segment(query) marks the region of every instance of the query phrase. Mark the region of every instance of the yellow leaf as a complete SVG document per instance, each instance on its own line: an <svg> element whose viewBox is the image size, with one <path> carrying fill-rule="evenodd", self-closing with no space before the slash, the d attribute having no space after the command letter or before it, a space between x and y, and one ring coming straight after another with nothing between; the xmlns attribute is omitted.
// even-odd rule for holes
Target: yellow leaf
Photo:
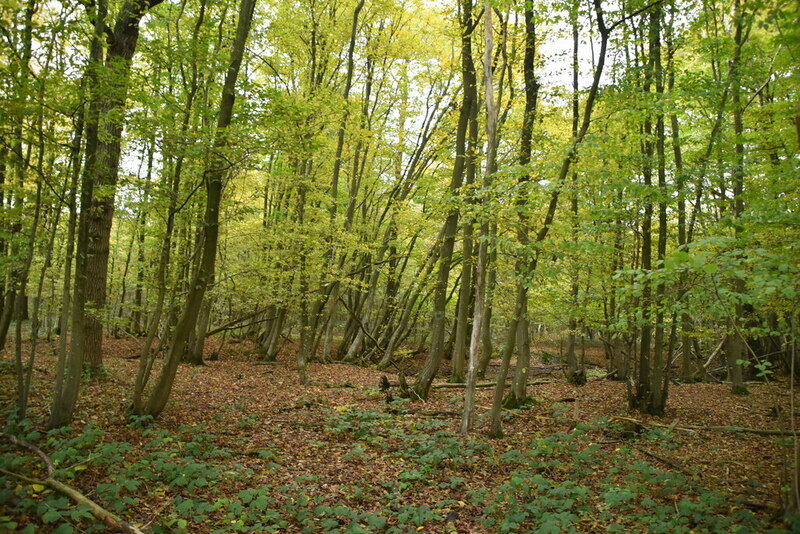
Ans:
<svg viewBox="0 0 800 534"><path fill-rule="evenodd" d="M31 487L33 491L38 493L41 492L45 489L45 486L40 484L32 484Z"/></svg>

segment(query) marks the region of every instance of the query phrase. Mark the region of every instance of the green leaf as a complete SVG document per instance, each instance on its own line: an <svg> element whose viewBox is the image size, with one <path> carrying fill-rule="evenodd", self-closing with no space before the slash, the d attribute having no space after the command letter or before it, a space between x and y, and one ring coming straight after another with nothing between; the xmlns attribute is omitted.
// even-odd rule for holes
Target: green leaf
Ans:
<svg viewBox="0 0 800 534"><path fill-rule="evenodd" d="M41 518L44 523L52 523L61 519L62 515L58 510L50 509L45 512L45 513L41 515Z"/></svg>

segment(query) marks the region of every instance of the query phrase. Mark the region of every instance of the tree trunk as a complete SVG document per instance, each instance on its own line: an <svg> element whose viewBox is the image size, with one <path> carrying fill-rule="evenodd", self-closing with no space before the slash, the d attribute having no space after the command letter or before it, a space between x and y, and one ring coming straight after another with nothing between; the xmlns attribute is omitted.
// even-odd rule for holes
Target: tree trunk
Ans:
<svg viewBox="0 0 800 534"><path fill-rule="evenodd" d="M568 336L566 353L567 365L567 377L572 383L583 384L586 379L579 379L578 362L575 350L578 321L576 316L577 312L579 287L578 282L579 275L578 258L573 258L575 265L571 274L570 301L570 315L568 327ZM572 23L573 50L572 59L572 132L573 138L577 136L579 120L578 80L579 76L578 52L579 48L578 15L578 6L573 6L571 11ZM578 180L577 171L572 172L572 188L570 197L572 242L577 251L578 237Z"/></svg>
<svg viewBox="0 0 800 534"><path fill-rule="evenodd" d="M653 303L651 282L645 278L642 282L643 289L640 303L642 319L639 358L633 397L629 398L629 404L633 407L647 411L651 399L652 369L652 309ZM652 270L652 220L653 216L652 159L655 147L653 140L653 128L651 112L648 111L643 123L641 148L644 165L642 171L644 189L643 212L641 227L641 268L644 276L649 276ZM651 12L650 20L649 55L646 66L642 90L645 95L650 93L655 67L655 36L658 31L655 25L658 21Z"/></svg>
<svg viewBox="0 0 800 534"><path fill-rule="evenodd" d="M665 285L657 282L655 290L656 321L654 343L654 357L647 413L654 415L663 415L666 407L669 378L669 358L664 359L665 345L665 328L664 321ZM661 267L666 254L667 228L667 198L668 194L666 182L665 153L665 128L663 111L659 107L656 119L656 145L658 188L658 229L657 256ZM659 103L662 102L664 89L661 50L661 7L656 5L651 13L651 28L653 44L655 88Z"/></svg>
<svg viewBox="0 0 800 534"><path fill-rule="evenodd" d="M67 227L66 248L64 262L64 269L61 298L61 310L59 320L59 330L58 356L56 368L56 388L54 392L54 399L61 398L67 355L67 344L70 313L70 292L75 245L75 237L77 222L77 196L79 179L81 174L81 163L80 152L84 131L84 115L85 105L82 100L85 92L87 78L85 75L81 82L81 88L79 96L81 102L76 111L75 128L70 153L71 177L68 202L69 216Z"/></svg>
<svg viewBox="0 0 800 534"><path fill-rule="evenodd" d="M235 38L232 46L230 64L225 77L217 123L217 128L212 161L204 173L207 196L204 223L204 236L201 263L194 277L180 318L172 337L164 366L142 413L155 416L162 412L169 398L185 342L189 334L196 326L197 319L207 287L214 274L219 228L219 211L222 195L223 180L227 163L220 153L227 143L226 133L232 119L235 96L235 87L244 53L245 45L250 28L256 0L241 0Z"/></svg>
<svg viewBox="0 0 800 534"><path fill-rule="evenodd" d="M535 243L542 243L546 238L553 222L560 194L576 154L588 131L604 67L610 33L618 25L606 26L603 12L600 0L595 0L594 9L601 40L601 44L591 86L585 103L583 116L580 127L563 159L542 225L535 237ZM509 330L501 364L501 372L498 374L496 388L490 415L491 421L490 436L497 437L502 435L500 413L507 369L512 356L518 328L523 317L527 300L527 290L526 285L518 282L517 299ZM526 10L526 63L533 63L533 46L535 42L535 35L532 11ZM517 263L517 273L525 273L528 279L535 273L538 261L538 253L534 252L532 259L520 258ZM526 218L523 209L519 211L521 219L518 234L524 247L528 245ZM520 155L530 161L530 136L522 135ZM532 68L525 70L531 73L530 77L526 77L526 87L539 89ZM523 399L509 397L504 404L520 403ZM523 120L523 130L527 120L534 119L532 114ZM526 92L526 100L534 94ZM527 55L530 48L531 52L530 60ZM529 180L527 175L520 180ZM519 205L525 200L518 200Z"/></svg>
<svg viewBox="0 0 800 534"><path fill-rule="evenodd" d="M474 314L470 339L467 378L460 431L463 436L471 430L475 398L475 388L478 366L480 340L483 328L485 308L485 288L490 228L489 222L484 215L481 219L481 240L479 244L475 281L475 295ZM485 24L484 29L485 39L484 64L487 146L486 166L484 174L483 187L478 202L482 202L491 184L496 165L497 107L495 103L492 73L493 30L492 25L492 5L487 1L484 13Z"/></svg>
<svg viewBox="0 0 800 534"><path fill-rule="evenodd" d="M523 74L525 89L525 105L518 158L521 167L526 168L531 161L532 140L538 102L538 91L540 86L535 71L535 63L537 39L534 13L533 5L525 7L525 49L523 63ZM517 238L523 249L523 257L518 259L515 265L517 281L515 295L514 314L509 325L501 362L501 368L512 355L516 343L518 327L527 328L527 318L525 314L527 307L528 292L525 274L526 268L536 260L525 259L530 244L529 229L530 221L525 209L528 201L521 192L515 202L519 208L518 215ZM521 404L525 400L516 398L516 392L526 389L527 370L523 373L522 368L518 366L520 386L513 389L503 404L515 406ZM499 418L500 404L492 405L493 428L489 433L500 435L500 422L494 423L495 412ZM518 180L522 192L530 180L530 176L526 171ZM505 387L501 382L498 376L498 387ZM552 210L555 211L555 204L551 203ZM528 277L534 272L532 268Z"/></svg>
<svg viewBox="0 0 800 534"><path fill-rule="evenodd" d="M86 218L88 236L86 246L85 282L84 341L85 358L90 375L97 375L102 370L102 356L103 326L101 320L107 297L107 280L111 230L114 208L114 199L120 161L123 124L132 59L138 42L140 21L145 12L164 0L127 0L123 5L116 19L113 31L113 38L108 50L102 81L108 84L107 92L101 96L99 132L94 164L91 169L93 194Z"/></svg>
<svg viewBox="0 0 800 534"><path fill-rule="evenodd" d="M437 281L434 292L431 328L431 340L429 353L412 389L414 395L421 399L427 399L432 381L439 368L444 354L445 320L449 275L459 216L458 210L454 208L449 212L445 222L440 251ZM462 9L460 25L462 31L461 42L461 56L463 91L463 98L456 132L455 145L456 154L450 186L450 194L456 196L461 187L467 157L466 150L466 140L468 127L473 111L473 107L477 105L477 80L472 53L472 43L471 36L473 23L472 0L462 0Z"/></svg>
<svg viewBox="0 0 800 534"><path fill-rule="evenodd" d="M743 236L743 229L740 220L744 210L743 198L744 170L743 115L744 110L741 100L741 82L739 69L742 46L747 37L744 33L744 16L739 0L734 1L734 56L731 62L731 101L733 109L735 162L732 172L733 192L731 216L733 220L735 237L738 242ZM726 343L726 356L733 394L748 394L745 383L742 362L748 359L741 333L736 323L744 316L744 306L738 298L728 325L729 331ZM738 275L733 283L733 293L742 295L745 290L744 280Z"/></svg>
<svg viewBox="0 0 800 534"><path fill-rule="evenodd" d="M70 314L72 319L71 337L68 352L66 348L66 329L60 331L61 346L49 424L50 428L59 428L71 422L78 396L85 352L84 341L84 323L86 261L88 233L87 228L87 210L82 208L76 222L77 241L75 245L75 275ZM81 182L80 206L89 206L92 198L92 185L91 174L95 165L100 109L100 97L97 93L99 70L102 66L103 43L106 13L106 3L102 0L97 2L94 12L95 24L91 43L89 64L87 66L86 76L90 99L85 124L86 133L85 154L86 154ZM69 280L65 278L63 301L64 305L69 301L68 288ZM61 324L62 328L67 325L66 309L63 309ZM65 276L69 270L69 262L65 267ZM71 240L67 246L72 247Z"/></svg>
<svg viewBox="0 0 800 534"><path fill-rule="evenodd" d="M157 291L156 303L151 312L152 314L146 328L145 339L141 347L139 364L135 381L131 409L135 413L141 413L144 390L149 379L155 356L151 351L158 332L163 314L167 291L167 273L172 253L174 228L178 207L178 202L184 158L184 154L180 153L176 159L169 188L169 200L168 204L166 226L162 240L155 280ZM199 78L196 57L192 57L192 76L190 81L186 104L181 124L181 137L185 136L188 131L193 107L199 87L198 82ZM193 55L197 45L197 38L205 18L206 8L206 0L201 0L200 9L193 31L192 42Z"/></svg>
<svg viewBox="0 0 800 534"><path fill-rule="evenodd" d="M198 319L193 342L187 347L188 351L186 362L192 365L204 365L204 350L207 334L207 330L210 319L212 304L211 299L206 298L203 303L200 314Z"/></svg>

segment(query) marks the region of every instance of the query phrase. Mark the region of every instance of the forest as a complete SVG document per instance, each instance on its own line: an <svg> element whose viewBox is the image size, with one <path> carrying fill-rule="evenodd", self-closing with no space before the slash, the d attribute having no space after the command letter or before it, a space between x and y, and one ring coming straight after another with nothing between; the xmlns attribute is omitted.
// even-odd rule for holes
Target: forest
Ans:
<svg viewBox="0 0 800 534"><path fill-rule="evenodd" d="M0 435L0 532L46 533L411 532L800 532L800 446L796 393L800 307L800 2L796 0L484 0L0 0Z"/></svg>

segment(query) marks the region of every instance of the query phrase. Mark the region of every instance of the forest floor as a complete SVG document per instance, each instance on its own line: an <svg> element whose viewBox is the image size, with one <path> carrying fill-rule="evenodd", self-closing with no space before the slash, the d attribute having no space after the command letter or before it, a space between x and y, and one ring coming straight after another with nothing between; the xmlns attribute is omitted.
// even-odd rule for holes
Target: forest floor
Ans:
<svg viewBox="0 0 800 534"><path fill-rule="evenodd" d="M659 419L628 411L624 383L597 379L582 387L570 386L559 371L531 378L548 382L528 387L534 400L524 409L504 412L504 439L484 438L492 388L478 390L476 429L469 440L458 436L463 390L435 388L427 403L390 400L378 387L383 371L344 364L309 364L307 385L299 385L291 351L284 351L276 363L262 363L249 343L226 343L216 360L199 367L181 366L166 412L154 421L127 419L124 415L138 361L128 358L138 351L136 339L107 339L106 377L85 383L71 432L40 433L46 420L55 368L52 347L44 345L35 365L29 438L53 458L65 480L124 518L153 532L569 532L762 532L781 527L779 493L787 458L779 437L701 429L706 426L785 429L790 397L784 383L751 384L749 396L733 396L728 385L703 383L671 386L667 414ZM37 532L92 532L92 521L56 494L0 476L0 531L34 532L26 524L39 525ZM0 446L2 468L41 477L41 467L23 451L4 441ZM0 403L3 423L14 400L14 374L8 353L0 361ZM220 347L213 339L208 352Z"/></svg>

